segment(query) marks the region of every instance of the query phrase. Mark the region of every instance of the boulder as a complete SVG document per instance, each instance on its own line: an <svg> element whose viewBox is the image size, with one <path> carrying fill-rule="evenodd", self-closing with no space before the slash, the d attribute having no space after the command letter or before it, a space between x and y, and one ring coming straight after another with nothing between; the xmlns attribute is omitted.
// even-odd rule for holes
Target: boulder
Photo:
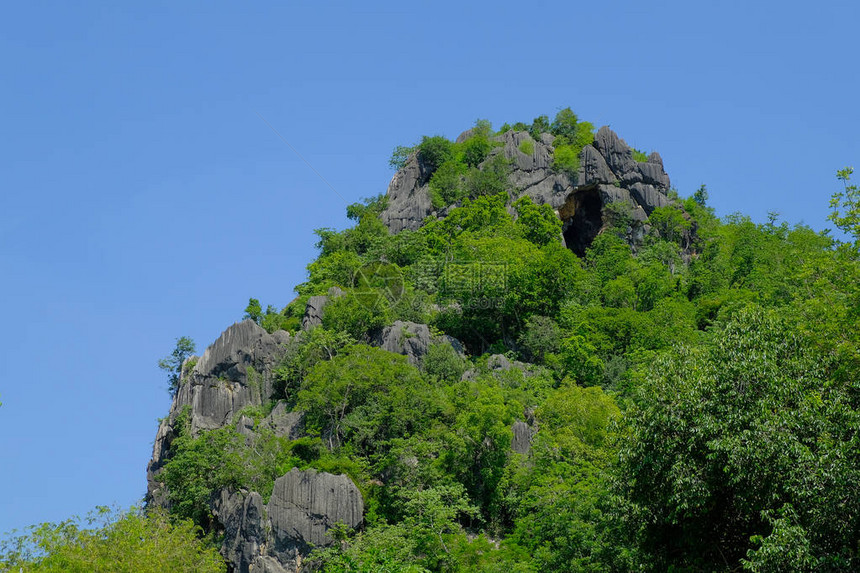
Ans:
<svg viewBox="0 0 860 573"><path fill-rule="evenodd" d="M303 435L304 412L294 411L288 411L284 402L279 402L268 416L263 419L260 425L270 430L277 436L292 439L297 439Z"/></svg>
<svg viewBox="0 0 860 573"><path fill-rule="evenodd" d="M372 340L373 345L393 353L406 356L409 362L415 366L421 366L424 357L427 353L431 344L436 343L442 343L449 344L461 355L464 351L462 343L455 338L447 335L432 337L428 325L405 321L396 321L393 325L383 328Z"/></svg>
<svg viewBox="0 0 860 573"><path fill-rule="evenodd" d="M331 287L326 295L311 296L308 300L301 324L303 330L307 330L314 327L321 325L323 316L324 308L332 299L343 295L343 291L337 287Z"/></svg>
<svg viewBox="0 0 860 573"><path fill-rule="evenodd" d="M299 570L301 559L314 547L323 547L335 542L328 533L336 523L343 523L350 527L357 527L363 520L364 502L359 490L347 476L294 468L290 472L276 479L269 503L264 505L262 496L258 492L222 490L212 502L212 511L223 530L222 554L236 573L256 573L262 571L276 573Z"/></svg>
<svg viewBox="0 0 860 573"><path fill-rule="evenodd" d="M375 346L393 353L405 355L412 365L419 366L427 352L431 341L430 331L428 325L410 322L396 321L393 325L385 327L373 340Z"/></svg>
<svg viewBox="0 0 860 573"><path fill-rule="evenodd" d="M307 553L312 547L327 546L334 542L328 531L339 522L356 528L363 520L364 503L360 491L347 476L294 468L289 472L275 481L272 497L267 507L272 529L274 543L273 550L282 563L287 561L282 556L295 558L296 554Z"/></svg>
<svg viewBox="0 0 860 573"><path fill-rule="evenodd" d="M595 184L606 184L613 185L617 180L617 178L607 163L603 156L596 148L591 145L586 145L583 149L581 155L581 165L578 177L578 181L580 185Z"/></svg>

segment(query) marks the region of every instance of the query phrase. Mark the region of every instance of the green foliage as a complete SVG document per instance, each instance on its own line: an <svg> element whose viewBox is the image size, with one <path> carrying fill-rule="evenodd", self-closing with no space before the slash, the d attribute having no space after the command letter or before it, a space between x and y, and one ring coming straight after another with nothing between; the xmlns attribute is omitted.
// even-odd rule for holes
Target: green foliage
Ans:
<svg viewBox="0 0 860 573"><path fill-rule="evenodd" d="M421 160L428 173L433 173L444 163L454 157L454 143L447 139L441 136L424 136L421 143L418 146L418 153Z"/></svg>
<svg viewBox="0 0 860 573"><path fill-rule="evenodd" d="M516 223L524 238L538 245L542 246L554 241L558 242L561 235L561 221L549 204L535 205L529 196L523 196L515 202L513 206L518 216Z"/></svg>
<svg viewBox="0 0 860 573"><path fill-rule="evenodd" d="M173 397L178 390L181 382L182 370L182 365L189 356L193 355L196 350L195 342L188 337L182 337L176 339L176 345L171 354L163 358L158 361L158 367L168 373L168 390Z"/></svg>
<svg viewBox="0 0 860 573"><path fill-rule="evenodd" d="M853 167L847 167L837 172L837 178L844 183L844 191L834 193L830 201L831 213L828 218L841 230L860 241L860 187L849 182L853 171Z"/></svg>
<svg viewBox="0 0 860 573"><path fill-rule="evenodd" d="M331 331L318 327L302 333L291 339L287 347L279 365L275 370L274 394L276 398L287 400L290 405L295 403L299 387L307 374L317 363L334 358L342 349L355 343L355 339L345 332Z"/></svg>
<svg viewBox="0 0 860 573"><path fill-rule="evenodd" d="M692 197L651 213L651 232L632 249L628 241L634 226L630 206L622 202L604 207L603 229L580 259L561 244L558 215L509 187L510 162L496 149L489 123L477 122L470 138L457 145L443 138L425 138L419 151L438 214L416 230L390 235L379 219L382 202L373 200L347 208L354 227L341 231L319 230L319 254L295 300L279 312L252 300L246 313L262 325L270 315L298 327L308 298L338 286L346 291L327 305L322 326L293 335L274 374L275 396L293 410L305 410L308 435L294 442L261 432L252 442L228 428L191 437L182 425L162 473L175 515L195 518L209 532L218 532L208 513L212 494L224 486L268 492L274 479L294 466L348 474L362 491L367 509L362 531L336 530L338 544L314 554L315 565L327 571L706 571L856 570L860 471L856 428L860 427L860 268L856 247L776 218L759 225L740 215L716 218L703 185ZM555 161L575 175L581 147L593 141L593 127L566 108L550 123L546 117L501 128L554 134ZM435 338L417 369L400 356L360 344L397 319L428 323ZM460 355L442 336L457 336L470 354ZM512 452L514 423L520 447L531 436L527 454ZM242 412L258 422L272 404ZM510 364L485 352L528 361ZM400 281L392 297L392 273Z"/></svg>
<svg viewBox="0 0 860 573"><path fill-rule="evenodd" d="M518 146L518 150L522 153L530 156L534 154L534 141L530 139L523 139Z"/></svg>
<svg viewBox="0 0 860 573"><path fill-rule="evenodd" d="M648 155L644 152L635 148L632 148L632 156L635 161L639 163L646 163L648 160Z"/></svg>
<svg viewBox="0 0 860 573"><path fill-rule="evenodd" d="M678 351L657 361L630 417L631 433L622 450L624 494L633 505L630 516L642 529L642 547L655 569L736 566L748 555L751 570L768 570L766 563L790 563L803 569L810 566L810 556L827 562L830 570L850 570L856 568L854 530L841 516L860 511L859 500L848 492L860 475L860 466L853 428L860 419L853 381L846 386L830 380L831 360L781 320L761 310L741 310L706 347ZM713 544L702 547L700 539L711 539ZM783 508L786 503L797 509L795 513Z"/></svg>
<svg viewBox="0 0 860 573"><path fill-rule="evenodd" d="M364 199L360 202L348 205L347 210L347 216L350 220L359 222L367 216L376 217L387 207L387 195L380 194L374 197Z"/></svg>
<svg viewBox="0 0 860 573"><path fill-rule="evenodd" d="M691 221L684 217L684 213L675 205L655 208L649 217L649 221L663 239L670 241L676 242L680 241L684 234L689 232L692 226Z"/></svg>
<svg viewBox="0 0 860 573"><path fill-rule="evenodd" d="M244 319L249 319L261 326L269 333L282 329L288 329L293 323L290 318L279 311L272 305L268 305L264 313L258 299L250 298L245 311Z"/></svg>
<svg viewBox="0 0 860 573"><path fill-rule="evenodd" d="M555 146L552 166L554 170L567 174L570 177L575 177L580 167L579 155L582 150L570 145Z"/></svg>
<svg viewBox="0 0 860 573"><path fill-rule="evenodd" d="M528 130L534 140L540 140L540 135L543 133L548 133L551 129L548 116L542 115L534 119Z"/></svg>
<svg viewBox="0 0 860 573"><path fill-rule="evenodd" d="M474 135L462 143L463 162L470 167L476 167L484 160L492 149L492 145L487 135L478 133Z"/></svg>
<svg viewBox="0 0 860 573"><path fill-rule="evenodd" d="M697 190L694 194L692 198L696 204L702 207L706 207L708 198L707 186L703 183Z"/></svg>
<svg viewBox="0 0 860 573"><path fill-rule="evenodd" d="M440 380L451 382L458 381L466 370L468 363L466 359L462 356L449 343L432 343L429 347L422 365L427 374Z"/></svg>
<svg viewBox="0 0 860 573"><path fill-rule="evenodd" d="M448 160L441 165L434 173L429 182L432 203L435 208L440 209L458 201L463 197L463 178L466 172L465 166L461 163L454 160Z"/></svg>
<svg viewBox="0 0 860 573"><path fill-rule="evenodd" d="M524 330L520 336L519 341L525 358L535 362L543 362L547 355L555 354L560 350L562 331L556 322L551 318L535 314L526 321Z"/></svg>
<svg viewBox="0 0 860 573"><path fill-rule="evenodd" d="M556 136L566 137L570 141L576 140L578 119L577 115L568 107L559 111L556 115L551 125L551 133Z"/></svg>
<svg viewBox="0 0 860 573"><path fill-rule="evenodd" d="M163 510L154 509L144 512L133 508L127 512L120 512L102 507L86 518L86 526L80 519L74 518L58 523L46 523L31 527L27 534L7 540L0 551L0 569L7 571L39 573L159 573L166 571L181 573L217 573L226 571L226 566L217 550L199 538L200 530L191 521L169 517Z"/></svg>
<svg viewBox="0 0 860 573"><path fill-rule="evenodd" d="M373 451L384 441L397 437L404 437L416 430L428 414L429 389L417 369L407 363L405 357L363 345L355 345L327 361L319 362L306 376L298 393L297 408L306 411L308 427L320 433L331 448L350 442L357 452L366 453Z"/></svg>
<svg viewBox="0 0 860 573"><path fill-rule="evenodd" d="M396 146L392 152L392 154L389 160L389 165L393 170L398 170L404 167L410 155L415 151L416 147L404 146Z"/></svg>
<svg viewBox="0 0 860 573"><path fill-rule="evenodd" d="M335 298L326 305L322 321L325 328L330 331L343 332L357 340L368 340L370 336L390 322L390 308L384 291L373 287L367 287L360 291L350 290L346 295Z"/></svg>
<svg viewBox="0 0 860 573"><path fill-rule="evenodd" d="M508 178L510 171L510 163L501 153L493 157L486 163L482 169L472 168L467 172L465 184L467 197L474 198L485 195L495 195L501 193L507 193L511 187Z"/></svg>
<svg viewBox="0 0 860 573"><path fill-rule="evenodd" d="M551 126L551 131L556 137L553 143L554 147L553 169L566 174L572 178L576 177L580 167L579 157L584 146L594 142L594 126L588 122L579 122L576 114L572 112L570 108L565 108L558 112Z"/></svg>

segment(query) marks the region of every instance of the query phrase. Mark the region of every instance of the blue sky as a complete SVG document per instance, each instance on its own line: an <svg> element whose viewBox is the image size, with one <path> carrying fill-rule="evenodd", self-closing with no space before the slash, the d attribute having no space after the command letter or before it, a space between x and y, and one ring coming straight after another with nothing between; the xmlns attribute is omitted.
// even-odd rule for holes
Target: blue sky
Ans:
<svg viewBox="0 0 860 573"><path fill-rule="evenodd" d="M675 188L685 197L705 182L718 215L740 211L761 222L774 210L788 221L826 229L829 196L839 188L834 172L860 158L856 29L860 8L854 2L475 2L305 2L259 3L252 7L230 3L18 3L7 5L0 26L0 288L5 327L0 334L0 531L83 513L97 504L131 505L145 493L145 470L158 420L170 408L165 376L155 366L181 335L192 336L201 351L242 314L249 296L280 307L289 302L314 253L314 228L345 226L345 204L257 115L273 125L349 203L385 191L392 173L386 164L394 145L415 143L423 133L455 137L480 117L495 123L525 121L567 106L597 126L608 124L634 147L660 151Z"/></svg>

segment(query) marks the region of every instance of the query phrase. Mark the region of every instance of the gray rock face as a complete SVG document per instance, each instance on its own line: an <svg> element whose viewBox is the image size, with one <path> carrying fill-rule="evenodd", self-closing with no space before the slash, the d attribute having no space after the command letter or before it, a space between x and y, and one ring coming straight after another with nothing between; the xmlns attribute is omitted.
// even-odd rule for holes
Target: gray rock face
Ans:
<svg viewBox="0 0 860 573"><path fill-rule="evenodd" d="M511 449L516 453L527 455L531 450L531 443L533 438L536 433L536 430L526 423L522 421L518 421L513 424L512 429L513 436L511 445Z"/></svg>
<svg viewBox="0 0 860 573"><path fill-rule="evenodd" d="M380 334L373 341L376 346L393 353L405 355L411 364L418 366L429 349L431 338L428 325L401 321L397 321L392 325L384 328Z"/></svg>
<svg viewBox="0 0 860 573"><path fill-rule="evenodd" d="M338 522L357 528L363 520L363 499L358 489L348 477L310 470L302 471L295 468L276 480L270 501L265 505L259 493L246 491L232 492L225 490L213 502L213 514L223 526L224 536L221 552L237 573L296 571L302 559L313 547L323 547L333 543L328 531Z"/></svg>
<svg viewBox="0 0 860 573"><path fill-rule="evenodd" d="M510 184L516 190L513 199L526 194L539 204L548 204L558 211L563 221L565 241L571 249L581 255L595 237L610 224L603 211L608 203L621 201L629 204L633 215L633 224L626 236L634 249L644 236L644 220L655 208L669 205L667 193L671 185L659 153L651 153L646 162L637 162L633 157L632 149L608 127L604 126L596 133L594 143L584 147L580 156L580 170L573 178L552 169L554 136L543 133L537 142L526 131L508 131L493 138L501 145L492 150L487 161L500 153L511 162ZM388 190L388 207L380 216L392 233L419 228L427 216L444 216L448 208L435 212L432 206L427 182L429 178L418 157L413 155L404 167L394 176ZM457 142L465 141L473 132L469 129L458 137ZM524 153L521 148L524 141L529 143L524 147L532 153Z"/></svg>
<svg viewBox="0 0 860 573"><path fill-rule="evenodd" d="M295 468L275 481L273 493L268 508L274 539L274 550L278 555L308 552L311 546L326 546L334 541L327 533L338 521L355 528L363 519L363 499L358 489L347 476L322 473L312 470L301 471Z"/></svg>
<svg viewBox="0 0 860 573"><path fill-rule="evenodd" d="M213 514L222 524L224 531L224 540L221 551L227 561L233 565L235 571L239 573L249 573L261 556L261 551L267 544L269 535L267 529L268 523L262 498L259 493L243 491L233 493L223 490L213 504Z"/></svg>
<svg viewBox="0 0 860 573"><path fill-rule="evenodd" d="M320 296L313 296L309 298L301 325L303 330L308 330L308 329L322 324L323 307L328 303L329 297L322 295Z"/></svg>
<svg viewBox="0 0 860 573"><path fill-rule="evenodd" d="M313 296L309 298L302 320L302 329L305 330L321 325L325 306L333 299L343 295L343 291L337 287L331 287L328 292L328 295Z"/></svg>
<svg viewBox="0 0 860 573"><path fill-rule="evenodd" d="M397 233L405 229L414 230L420 227L426 217L433 213L433 208L430 195L426 170L421 163L417 153L413 153L408 159L404 167L395 174L389 184L387 192L388 205L381 215L383 222L392 233Z"/></svg>
<svg viewBox="0 0 860 573"><path fill-rule="evenodd" d="M421 324L405 321L397 321L392 325L384 328L372 341L373 345L393 353L406 356L409 362L416 366L420 366L432 343L443 343L450 344L459 354L464 352L462 344L455 338L445 335L437 338L431 336L429 328L426 324Z"/></svg>
<svg viewBox="0 0 860 573"><path fill-rule="evenodd" d="M632 155L632 151L626 143L622 140L610 129L606 126L602 126L595 135L594 147L603 157L608 165L615 174L622 174L634 170L636 163Z"/></svg>
<svg viewBox="0 0 860 573"><path fill-rule="evenodd" d="M171 443L175 436L175 424L180 414L188 407L190 429L193 435L203 430L219 428L229 424L237 413L247 406L259 406L272 394L273 370L282 356L284 344L289 341L289 334L281 331L272 336L250 319L230 326L196 361L189 360L183 373L183 380L171 406L169 416L161 421L155 439L152 458L148 466L148 502L164 503L164 493L155 477L162 466Z"/></svg>

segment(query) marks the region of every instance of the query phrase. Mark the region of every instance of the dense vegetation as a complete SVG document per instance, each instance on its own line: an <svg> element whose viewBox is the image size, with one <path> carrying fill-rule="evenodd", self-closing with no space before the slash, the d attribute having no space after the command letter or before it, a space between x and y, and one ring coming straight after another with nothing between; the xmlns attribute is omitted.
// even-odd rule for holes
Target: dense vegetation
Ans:
<svg viewBox="0 0 860 573"><path fill-rule="evenodd" d="M330 359L322 354L304 375L291 374L282 398L309 412L320 437L319 457L343 456L355 465L347 470L366 489L371 505L363 531L350 533L341 546L316 553L325 571L411 570L416 571L606 571L653 570L847 571L857 569L860 522L858 334L854 327L860 308L858 249L805 227L771 221L759 225L738 214L719 220L707 205L707 189L651 213L651 231L634 252L624 238L624 208L615 205L616 227L598 236L582 260L559 244L560 223L552 211L525 198L512 203L510 191L487 184L486 192L444 195L452 187L436 186L446 203L460 201L444 218L392 237L378 221L382 198L365 203L353 229L320 232L320 257L309 266L309 280L297 289L305 297L338 286L349 291L353 274L377 260L396 268L404 280L402 296L369 310L348 294L333 303L323 325L301 344L311 346L320 338L342 336ZM466 343L469 359L440 344L432 348L419 369L365 345L374 329L398 319L426 322ZM447 164L463 183L462 145L427 137L417 151L433 148L440 173ZM511 425L523 419L538 429L529 455L511 453ZM491 352L528 362L521 368L494 370L488 363ZM346 402L337 389L345 383L362 390ZM297 320L302 303L284 309L285 320ZM407 393L395 380L409 380Z"/></svg>
<svg viewBox="0 0 860 573"><path fill-rule="evenodd" d="M48 523L30 528L29 533L7 540L0 555L0 570L33 573L161 573L167 571L182 573L223 573L227 569L217 550L199 538L200 530L189 521L172 518L160 510L151 510L145 513L137 510L122 513L106 508L99 508L84 520L71 519L56 524Z"/></svg>
<svg viewBox="0 0 860 573"><path fill-rule="evenodd" d="M309 563L323 571L853 571L860 567L860 337L860 258L857 245L836 241L827 233L772 220L760 225L739 214L719 220L707 204L707 189L652 212L647 236L634 250L625 239L630 222L623 205L608 206L616 225L599 235L581 259L560 243L561 223L551 208L515 196L501 155L487 160L495 143L489 124L479 121L470 138L458 144L437 136L395 151L393 166L417 152L431 172L430 187L438 206L454 205L443 218L430 220L419 230L390 235L378 217L385 204L382 196L348 208L354 226L342 231L319 229L319 257L308 266L308 280L296 288L299 297L280 311L251 299L245 315L270 330L297 330L307 299L339 286L345 294L329 302L321 326L294 337L277 372L276 399L306 413L308 435L296 441L261 433L252 449L231 426L192 437L181 421L162 480L168 485L174 518L215 530L208 505L211 493L225 486L247 487L270 496L274 479L294 466L349 474L366 498L365 524L360 531L337 530L340 544L314 552ZM453 335L466 346L462 355L439 336L419 365L370 345L376 331L398 319L429 324L435 334ZM565 109L551 122L544 116L508 129L555 135L556 168L576 171L580 148L591 141L593 128ZM857 237L857 193L845 171L846 192L834 198L834 222ZM512 426L520 420L537 430L527 454L514 453ZM260 419L274 404L242 413Z"/></svg>

